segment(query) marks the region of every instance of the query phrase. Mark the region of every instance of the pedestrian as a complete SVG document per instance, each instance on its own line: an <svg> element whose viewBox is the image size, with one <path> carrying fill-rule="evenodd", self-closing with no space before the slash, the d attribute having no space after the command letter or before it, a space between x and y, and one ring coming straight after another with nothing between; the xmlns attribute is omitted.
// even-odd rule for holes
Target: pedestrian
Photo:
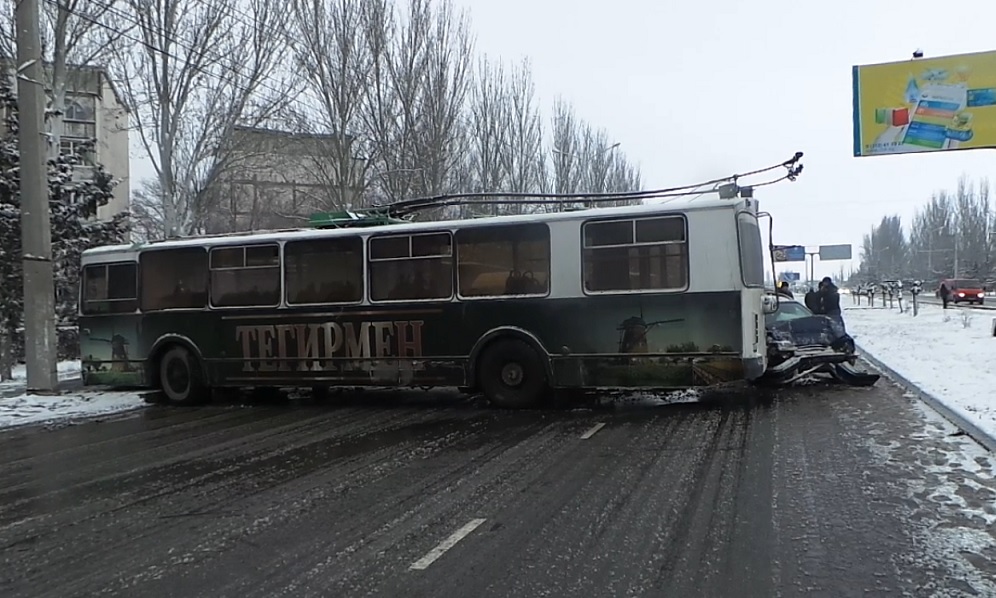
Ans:
<svg viewBox="0 0 996 598"><path fill-rule="evenodd" d="M794 297L792 292L787 281L783 281L778 284L777 293L782 295L788 298L793 299Z"/></svg>
<svg viewBox="0 0 996 598"><path fill-rule="evenodd" d="M942 301L943 305L943 309L947 309L950 298L950 290L945 283L942 283L940 289L940 294Z"/></svg>
<svg viewBox="0 0 996 598"><path fill-rule="evenodd" d="M820 284L818 295L818 300L821 311L820 312L839 324L844 332L846 329L842 316L842 311L840 305L840 300L838 287L833 283L831 277L824 277Z"/></svg>
<svg viewBox="0 0 996 598"><path fill-rule="evenodd" d="M821 307L819 303L819 297L817 291L811 287L804 297L804 302L806 306L813 314L821 314Z"/></svg>

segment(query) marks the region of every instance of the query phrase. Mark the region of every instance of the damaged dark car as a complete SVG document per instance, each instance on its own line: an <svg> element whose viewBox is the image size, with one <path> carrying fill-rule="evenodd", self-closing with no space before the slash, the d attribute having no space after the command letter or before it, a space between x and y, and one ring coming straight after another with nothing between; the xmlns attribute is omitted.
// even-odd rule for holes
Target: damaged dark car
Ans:
<svg viewBox="0 0 996 598"><path fill-rule="evenodd" d="M768 350L768 368L760 381L767 384L786 385L805 379L816 378L829 378L853 386L872 386L879 380L880 375L861 370L857 365L857 355L853 339L838 322L824 315L815 314L803 304L787 296L768 296L765 320Z"/></svg>

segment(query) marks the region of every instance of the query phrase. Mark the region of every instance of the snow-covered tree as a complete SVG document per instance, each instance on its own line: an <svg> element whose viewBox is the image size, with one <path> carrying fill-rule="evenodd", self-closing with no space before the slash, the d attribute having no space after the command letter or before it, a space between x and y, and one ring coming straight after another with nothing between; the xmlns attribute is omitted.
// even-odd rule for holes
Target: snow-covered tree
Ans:
<svg viewBox="0 0 996 598"><path fill-rule="evenodd" d="M115 181L101 165L91 167L92 176L74 177L74 167L83 162L78 154L69 154L49 161L49 199L58 322L63 325L75 324L80 272L80 255L85 249L101 245L122 242L127 235L128 213L118 214L108 221L95 220L97 210L111 199ZM0 379L9 379L12 361L11 346L23 318L23 298L19 153L17 140L18 126L17 100L8 80L0 77L0 107L6 115L4 131L0 136L0 276L4 282L0 288L0 335L3 339L0 358Z"/></svg>

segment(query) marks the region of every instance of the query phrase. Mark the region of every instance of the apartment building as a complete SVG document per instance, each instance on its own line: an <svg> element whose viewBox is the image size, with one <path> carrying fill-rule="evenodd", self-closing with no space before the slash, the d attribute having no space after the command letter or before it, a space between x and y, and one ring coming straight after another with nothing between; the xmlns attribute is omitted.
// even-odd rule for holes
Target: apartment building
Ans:
<svg viewBox="0 0 996 598"><path fill-rule="evenodd" d="M348 136L294 133L271 129L237 126L225 150L224 165L219 176L208 189L208 203L211 207L205 219L206 233L220 233L300 227L306 225L311 214L336 209L337 205L355 205L360 192L359 186L353 182L362 168L363 158L352 158L345 166L336 161L341 144L351 145L353 139Z"/></svg>
<svg viewBox="0 0 996 598"><path fill-rule="evenodd" d="M83 153L84 164L80 166L75 174L80 177L89 176L91 164L100 163L118 182L111 201L100 209L97 218L108 219L130 208L129 110L105 69L97 66L70 65L67 70L67 89L62 127L59 132L61 152L66 153L76 150L88 140L96 140L93 150ZM12 73L13 65L8 61L0 60L4 65L5 72ZM51 65L46 65L48 80L51 81ZM11 73L11 82L17 84Z"/></svg>

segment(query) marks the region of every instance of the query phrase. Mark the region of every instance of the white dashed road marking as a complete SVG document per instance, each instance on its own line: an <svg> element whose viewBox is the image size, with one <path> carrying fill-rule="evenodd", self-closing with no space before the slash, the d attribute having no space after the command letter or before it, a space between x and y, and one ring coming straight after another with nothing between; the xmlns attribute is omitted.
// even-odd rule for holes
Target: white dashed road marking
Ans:
<svg viewBox="0 0 996 598"><path fill-rule="evenodd" d="M436 560L465 537L486 521L486 519L481 518L474 519L459 529L420 559L416 561L410 566L409 570L423 570L427 568Z"/></svg>
<svg viewBox="0 0 996 598"><path fill-rule="evenodd" d="M589 439L603 427L607 424L604 423L598 423L590 429L585 432L581 437L581 439Z"/></svg>

